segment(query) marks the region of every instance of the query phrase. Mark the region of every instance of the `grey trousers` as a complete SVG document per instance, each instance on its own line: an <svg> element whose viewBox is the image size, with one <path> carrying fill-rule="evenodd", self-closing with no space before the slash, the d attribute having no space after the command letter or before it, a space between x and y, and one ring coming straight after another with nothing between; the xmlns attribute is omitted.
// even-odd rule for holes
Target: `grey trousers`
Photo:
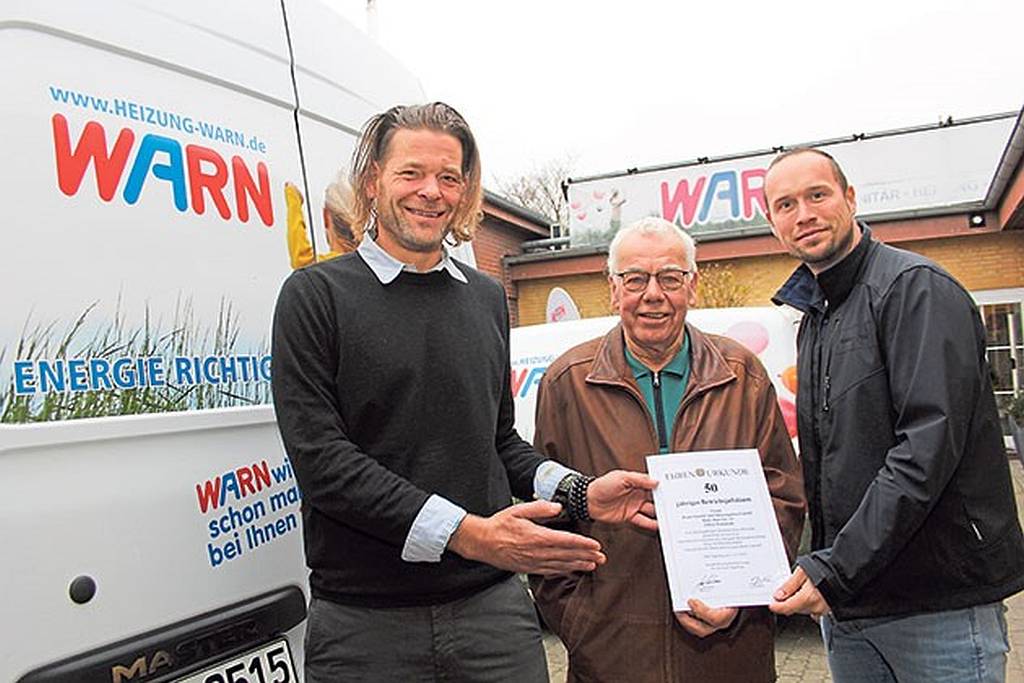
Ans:
<svg viewBox="0 0 1024 683"><path fill-rule="evenodd" d="M541 635L532 602L521 582L513 577L473 596L437 606L380 609L346 606L319 599L312 600L308 617L305 646L305 683L452 681L482 683L493 682L540 683L549 681Z"/></svg>

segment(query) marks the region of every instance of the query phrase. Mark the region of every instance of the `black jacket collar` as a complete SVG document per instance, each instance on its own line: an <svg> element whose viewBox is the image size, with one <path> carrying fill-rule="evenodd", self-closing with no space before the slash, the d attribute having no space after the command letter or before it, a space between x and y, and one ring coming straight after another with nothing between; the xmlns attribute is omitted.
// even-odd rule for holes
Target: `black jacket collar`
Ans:
<svg viewBox="0 0 1024 683"><path fill-rule="evenodd" d="M824 310L826 302L833 307L839 305L849 295L866 256L872 238L870 227L858 221L862 234L861 238L854 250L838 263L815 277L805 263L800 265L771 299L777 305L789 305L805 313L811 309Z"/></svg>

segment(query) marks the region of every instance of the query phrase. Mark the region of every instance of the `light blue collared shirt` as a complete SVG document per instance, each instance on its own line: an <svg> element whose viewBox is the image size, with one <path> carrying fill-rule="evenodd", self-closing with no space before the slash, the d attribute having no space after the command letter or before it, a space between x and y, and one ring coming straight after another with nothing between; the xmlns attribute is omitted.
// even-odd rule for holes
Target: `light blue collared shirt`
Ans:
<svg viewBox="0 0 1024 683"><path fill-rule="evenodd" d="M467 514L463 508L437 494L431 494L415 518L406 539L401 556L403 560L410 562L439 562L448 542ZM421 273L413 266L396 259L368 236L360 242L357 252L381 283L387 285L394 281L402 271ZM535 497L549 501L553 496L558 484L565 476L575 472L554 461L548 460L542 463L535 472L534 483ZM446 248L442 246L442 258L437 264L426 272L444 271L461 283L468 284L468 279L458 267Z"/></svg>
<svg viewBox="0 0 1024 683"><path fill-rule="evenodd" d="M387 252L368 237L360 242L357 251L360 256L373 272L382 284L386 285L394 281L403 270L414 273L444 271L463 284L468 284L468 280L451 257L447 248L442 245L442 256L440 261L427 271L419 271L412 265L402 262Z"/></svg>

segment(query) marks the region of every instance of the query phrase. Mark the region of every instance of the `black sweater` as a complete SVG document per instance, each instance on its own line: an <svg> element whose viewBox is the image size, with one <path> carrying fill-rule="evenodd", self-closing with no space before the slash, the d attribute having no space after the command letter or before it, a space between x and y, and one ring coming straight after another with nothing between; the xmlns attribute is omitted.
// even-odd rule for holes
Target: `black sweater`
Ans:
<svg viewBox="0 0 1024 683"><path fill-rule="evenodd" d="M533 476L542 459L516 434L510 385L507 311L503 289L491 279L459 263L470 283L460 283L444 272L402 274L383 286L358 254L354 253L294 272L285 282L278 299L273 328L273 396L279 427L302 492L305 547L313 595L341 603L371 606L437 604L471 594L509 575L501 570L445 552L440 563L407 563L399 557L412 522L430 494L437 493L475 514L488 516L509 505L512 493L527 500L533 496Z"/></svg>

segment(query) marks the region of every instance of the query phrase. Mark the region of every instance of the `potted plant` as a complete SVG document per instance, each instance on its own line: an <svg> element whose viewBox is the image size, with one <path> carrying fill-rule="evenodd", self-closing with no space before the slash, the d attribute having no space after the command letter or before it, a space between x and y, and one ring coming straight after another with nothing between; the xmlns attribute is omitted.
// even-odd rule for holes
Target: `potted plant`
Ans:
<svg viewBox="0 0 1024 683"><path fill-rule="evenodd" d="M1009 424L1015 447L1018 456L1024 465L1024 393L1022 393L1011 399L1006 405L1006 409L1009 419Z"/></svg>

